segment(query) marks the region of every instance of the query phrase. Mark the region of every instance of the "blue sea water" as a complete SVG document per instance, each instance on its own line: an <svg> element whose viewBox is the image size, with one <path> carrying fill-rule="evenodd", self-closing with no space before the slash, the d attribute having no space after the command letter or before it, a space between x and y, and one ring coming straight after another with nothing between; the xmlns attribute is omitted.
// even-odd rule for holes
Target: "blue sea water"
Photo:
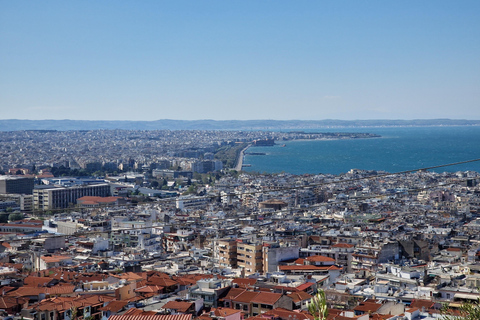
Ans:
<svg viewBox="0 0 480 320"><path fill-rule="evenodd" d="M272 147L251 147L250 152L266 153L266 155L245 155L244 164L250 164L252 167L244 167L243 171L250 171L272 173L286 172L294 174L316 174L320 173L339 174L344 173L352 169L381 170L393 173L397 172L441 165L480 158L480 126L446 126L442 127L401 127L343 128L310 130L317 132L366 132L380 134L382 138L336 140L307 140L285 141L285 147L281 147L282 142ZM480 161L435 169L436 172L450 172L470 170L480 172Z"/></svg>

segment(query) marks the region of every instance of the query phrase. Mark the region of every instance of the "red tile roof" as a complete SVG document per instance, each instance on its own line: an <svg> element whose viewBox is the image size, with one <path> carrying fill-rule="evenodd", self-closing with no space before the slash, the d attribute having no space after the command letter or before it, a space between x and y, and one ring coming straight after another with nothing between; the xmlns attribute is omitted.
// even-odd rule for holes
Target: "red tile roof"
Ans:
<svg viewBox="0 0 480 320"><path fill-rule="evenodd" d="M240 287L244 288L253 286L256 282L257 281L256 279L242 278L235 278L232 282L232 284L236 284Z"/></svg>
<svg viewBox="0 0 480 320"><path fill-rule="evenodd" d="M324 266L304 265L288 265L284 266L279 266L279 270L282 271L292 271L296 270L301 271L310 271L321 270L325 271L332 270L341 270L341 268L334 266L336 265L328 266Z"/></svg>
<svg viewBox="0 0 480 320"><path fill-rule="evenodd" d="M433 308L433 307L435 303L429 300L413 299L410 305L412 307L416 308L420 308L425 307L423 308L428 309Z"/></svg>
<svg viewBox="0 0 480 320"><path fill-rule="evenodd" d="M298 291L300 292L295 292L288 295L292 299L294 303L297 303L301 301L309 300L313 297L311 295L303 291Z"/></svg>
<svg viewBox="0 0 480 320"><path fill-rule="evenodd" d="M317 262L335 262L335 259L320 255L316 255L312 256L305 258L306 261Z"/></svg>
<svg viewBox="0 0 480 320"><path fill-rule="evenodd" d="M114 313L116 313L122 310L128 303L128 301L112 301L105 306L101 308L98 309L101 311L110 311Z"/></svg>
<svg viewBox="0 0 480 320"><path fill-rule="evenodd" d="M193 315L189 314L167 315L130 315L124 314L126 315L113 315L109 317L109 320L191 320Z"/></svg>
<svg viewBox="0 0 480 320"><path fill-rule="evenodd" d="M213 314L218 317L224 317L232 315L240 312L242 311L230 308L222 307L218 307L220 308L212 308L211 311L215 313Z"/></svg>
<svg viewBox="0 0 480 320"><path fill-rule="evenodd" d="M169 301L161 308L166 309L170 309L178 311L176 312L181 312L185 313L191 308L193 304L192 302L180 301Z"/></svg>
<svg viewBox="0 0 480 320"><path fill-rule="evenodd" d="M279 293L265 292L261 292L263 293L259 294L252 299L251 302L256 303L270 305L274 305L282 296L283 295Z"/></svg>
<svg viewBox="0 0 480 320"><path fill-rule="evenodd" d="M231 288L224 298L224 299L228 300L232 300L233 299L245 291L245 289L235 288Z"/></svg>
<svg viewBox="0 0 480 320"><path fill-rule="evenodd" d="M334 248L351 248L355 246L352 244L342 243L338 243L331 246Z"/></svg>
<svg viewBox="0 0 480 320"><path fill-rule="evenodd" d="M311 320L315 319L309 314L305 312L300 312L292 311L282 308L276 308L274 309L263 314L261 314L265 317L273 317L277 318L277 317L283 320Z"/></svg>
<svg viewBox="0 0 480 320"><path fill-rule="evenodd" d="M233 301L243 303L250 303L258 294L259 296L259 292L248 291L244 291L244 292L240 294L231 301ZM262 295L264 294L263 292Z"/></svg>
<svg viewBox="0 0 480 320"><path fill-rule="evenodd" d="M164 289L164 287L158 286L145 286L137 289L135 289L135 292L144 293L159 293L163 291Z"/></svg>
<svg viewBox="0 0 480 320"><path fill-rule="evenodd" d="M0 297L0 309L9 309L19 305L22 305L28 302L28 299L21 298L17 298L5 296L6 297Z"/></svg>
<svg viewBox="0 0 480 320"><path fill-rule="evenodd" d="M313 286L314 283L310 282L305 282L307 283L304 283L296 287L296 289L300 291L304 291L312 286Z"/></svg>
<svg viewBox="0 0 480 320"><path fill-rule="evenodd" d="M352 310L358 311L369 312L375 312L383 305L381 304L380 304L372 302L362 302L356 307Z"/></svg>

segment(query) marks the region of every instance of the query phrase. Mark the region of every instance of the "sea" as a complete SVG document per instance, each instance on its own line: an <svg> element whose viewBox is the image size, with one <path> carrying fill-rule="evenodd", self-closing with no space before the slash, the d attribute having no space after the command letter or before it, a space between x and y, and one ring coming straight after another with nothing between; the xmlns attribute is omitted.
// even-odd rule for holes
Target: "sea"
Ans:
<svg viewBox="0 0 480 320"><path fill-rule="evenodd" d="M392 173L443 165L476 159L480 159L480 126L429 126L427 127L388 127L324 128L312 130L302 130L313 132L366 132L378 134L381 138L331 140L305 140L277 141L275 146L269 147L252 147L246 152L265 153L265 155L245 155L243 163L249 165L241 169L248 172L270 173L313 174L340 174L345 173L352 169L358 169L384 171ZM474 171L480 172L480 161L443 167L430 170L438 172Z"/></svg>

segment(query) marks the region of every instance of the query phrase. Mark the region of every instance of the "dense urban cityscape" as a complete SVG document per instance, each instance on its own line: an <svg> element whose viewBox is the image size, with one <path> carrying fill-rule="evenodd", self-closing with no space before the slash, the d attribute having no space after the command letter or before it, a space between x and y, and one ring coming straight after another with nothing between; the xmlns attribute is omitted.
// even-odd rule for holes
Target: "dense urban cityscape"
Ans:
<svg viewBox="0 0 480 320"><path fill-rule="evenodd" d="M441 173L419 170L400 174L353 168L345 174L309 174L301 175L248 173L241 170L245 152L255 154L255 145L267 146L297 139L344 139L377 137L369 134L241 131L163 130L157 131L100 130L67 131L24 131L0 132L0 212L1 309L5 317L39 320L127 320L146 315L156 320L218 319L225 320L253 319L298 320L316 318L309 308L312 300L324 293L330 319L383 319L387 320L439 319L447 312L455 314L465 303L478 301L480 280L480 176L476 171Z"/></svg>

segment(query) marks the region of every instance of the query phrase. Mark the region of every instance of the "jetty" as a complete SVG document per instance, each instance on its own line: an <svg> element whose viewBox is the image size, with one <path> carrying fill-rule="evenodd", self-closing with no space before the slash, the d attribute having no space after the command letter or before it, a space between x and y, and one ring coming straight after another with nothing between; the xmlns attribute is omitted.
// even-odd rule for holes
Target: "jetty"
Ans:
<svg viewBox="0 0 480 320"><path fill-rule="evenodd" d="M238 172L242 170L242 167L244 167L243 163L244 159L244 157L246 150L252 145L250 144L243 148L238 155L236 160L236 164L234 168Z"/></svg>

